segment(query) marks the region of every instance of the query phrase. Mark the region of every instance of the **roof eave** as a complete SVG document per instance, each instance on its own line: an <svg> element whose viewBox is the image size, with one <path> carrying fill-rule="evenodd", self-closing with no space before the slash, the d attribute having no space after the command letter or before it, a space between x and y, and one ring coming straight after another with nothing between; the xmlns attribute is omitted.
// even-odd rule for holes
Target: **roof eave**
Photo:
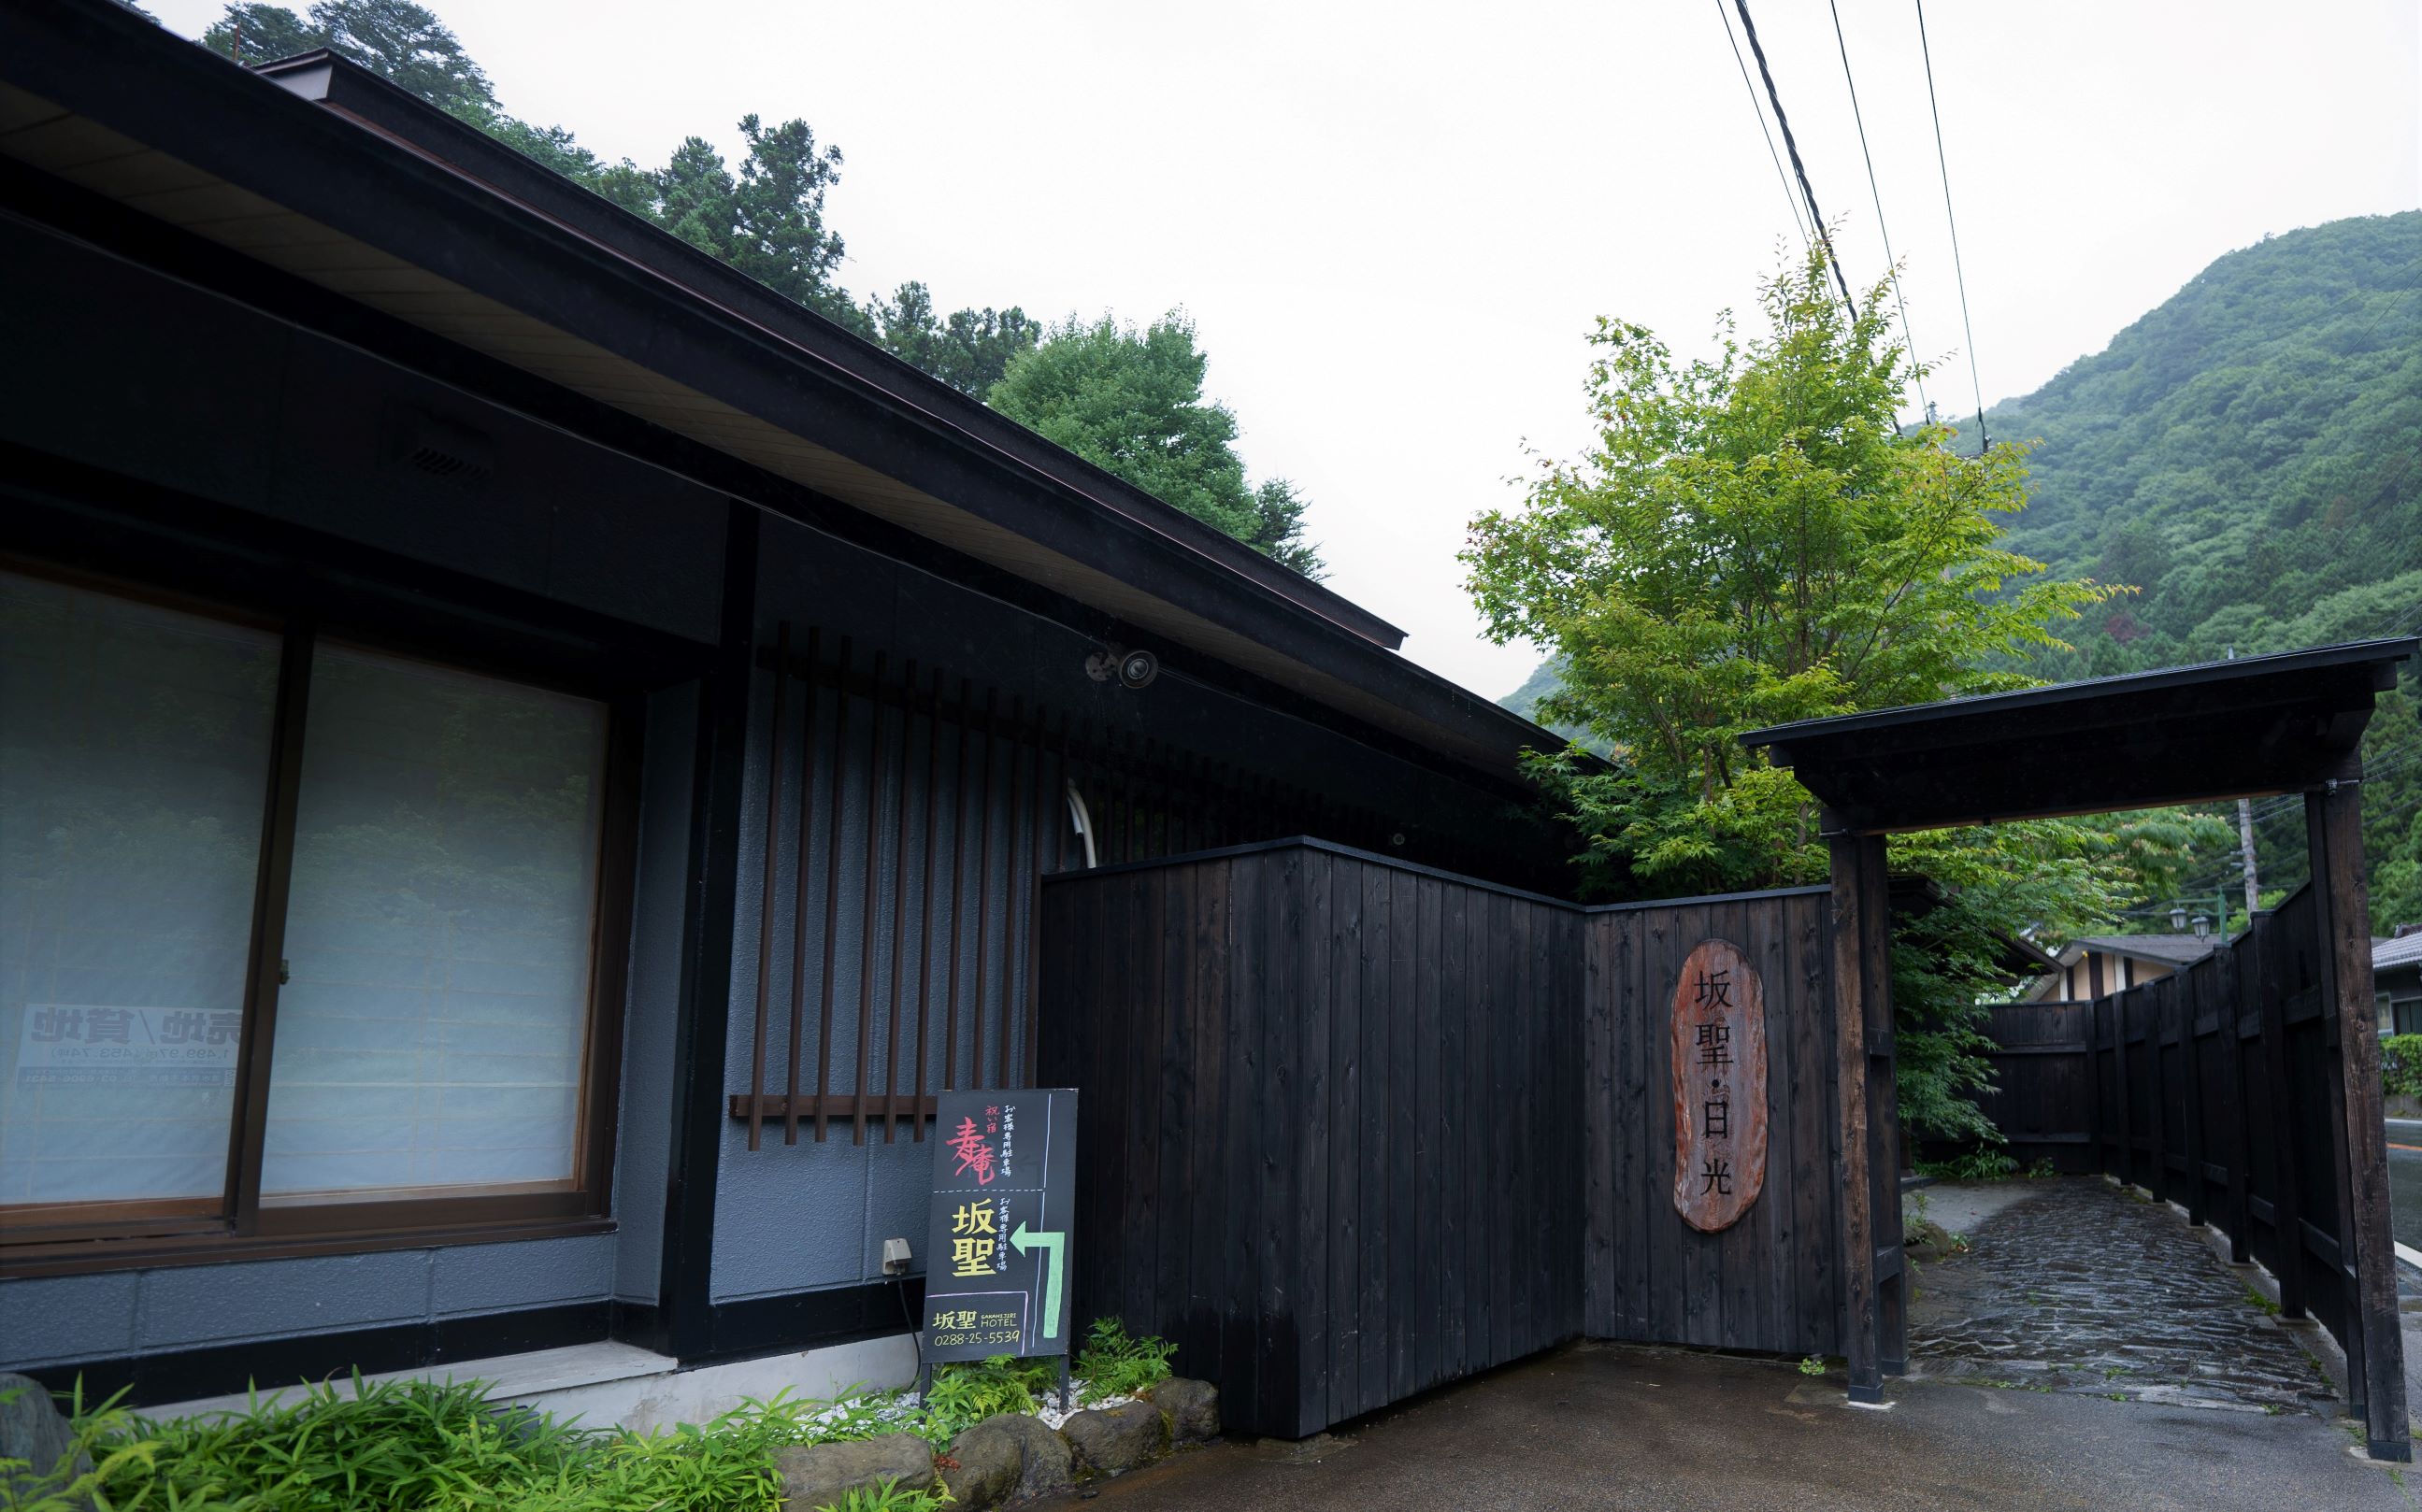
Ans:
<svg viewBox="0 0 2422 1512"><path fill-rule="evenodd" d="M1363 721L1384 709L1380 726L1502 780L1513 777L1521 751L1561 748L1551 732L1390 652L1393 628L1213 530L1094 471L969 400L412 97L333 57L289 62L291 76L322 69L336 107L303 98L130 14L55 0L21 0L0 11L0 75L128 137L307 217L342 219L346 194L361 186L324 170L376 165L378 194L408 187L413 200L388 218L407 222L411 211L464 214L482 234L510 223L526 251L552 244L566 276L612 276L701 317L739 313L752 333L779 320L811 339L763 340L760 355L784 346L792 362L942 444L930 449L1014 482L1004 498L1061 500L1051 525L1062 542L1120 537L1126 551L1157 553L1182 614L1208 615L1305 671L1303 690ZM476 160L474 172L379 120L384 116L414 121L456 157ZM709 285L704 294L649 261L656 257ZM130 58L154 75L133 87ZM498 189L496 177L513 178L527 197ZM1020 460L1021 447L1054 464L1049 469Z"/></svg>

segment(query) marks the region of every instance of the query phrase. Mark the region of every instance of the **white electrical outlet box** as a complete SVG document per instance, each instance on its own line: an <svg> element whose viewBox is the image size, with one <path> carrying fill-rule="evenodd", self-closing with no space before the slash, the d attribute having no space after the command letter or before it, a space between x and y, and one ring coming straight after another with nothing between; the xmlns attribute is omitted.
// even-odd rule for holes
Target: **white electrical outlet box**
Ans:
<svg viewBox="0 0 2422 1512"><path fill-rule="evenodd" d="M883 1240L882 1268L886 1275L899 1275L907 1273L911 1263L911 1250L907 1239L904 1238L889 1238Z"/></svg>

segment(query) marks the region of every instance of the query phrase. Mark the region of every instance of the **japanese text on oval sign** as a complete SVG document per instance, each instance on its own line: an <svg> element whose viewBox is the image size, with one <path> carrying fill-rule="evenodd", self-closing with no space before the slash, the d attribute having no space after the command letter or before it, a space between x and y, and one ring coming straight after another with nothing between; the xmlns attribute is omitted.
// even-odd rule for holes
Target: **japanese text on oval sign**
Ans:
<svg viewBox="0 0 2422 1512"><path fill-rule="evenodd" d="M1687 1222L1705 1232L1718 1231L1738 1221L1762 1190L1767 1147L1766 1064L1762 985L1741 951L1727 942L1708 939L1694 948L1683 965L1673 1004L1671 1058L1675 1134L1675 1204Z"/></svg>

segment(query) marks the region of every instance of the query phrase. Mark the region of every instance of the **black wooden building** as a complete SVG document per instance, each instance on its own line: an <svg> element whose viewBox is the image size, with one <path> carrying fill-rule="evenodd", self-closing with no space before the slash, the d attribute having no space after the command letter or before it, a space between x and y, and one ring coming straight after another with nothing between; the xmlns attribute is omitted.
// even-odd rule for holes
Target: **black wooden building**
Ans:
<svg viewBox="0 0 2422 1512"><path fill-rule="evenodd" d="M2346 1343L2375 1454L2405 1453L2368 970L2347 929L2361 913L2353 742L2405 641L1822 723L1760 736L1832 808L1832 887L1582 909L1566 896L1570 840L1520 776L1520 755L1555 738L1408 662L1384 621L1062 451L401 90L325 54L246 70L103 0L0 2L0 1366L158 1405L337 1372L480 1366L591 1418L662 1423L759 1394L907 1377L923 1257L887 1272L883 1241L922 1233L933 1098L944 1089L1073 1084L1083 1094L1075 1306L1171 1337L1248 1430L1300 1435L1575 1336L1845 1357L1860 1399L1903 1364L1886 830L2273 789L2308 792L2325 886L2301 930L2304 1079L2327 1109L2288 1146L2344 1197L2260 1237ZM1762 981L1761 1191L1725 1224L1686 1223L1681 976L1711 941ZM2115 1174L2169 1181L2169 1146L2120 1121ZM2110 1008L2116 1061L2162 1066L2161 1026Z"/></svg>
<svg viewBox="0 0 2422 1512"><path fill-rule="evenodd" d="M1511 884L1560 886L1563 855L1516 763L1538 729L1407 661L1386 622L1054 446L381 80L325 54L249 71L104 2L11 0L0 7L0 1364L169 1402L356 1365L373 1371L612 1339L688 1365L901 1334L904 1283L883 1275L882 1239L920 1234L928 1099L940 1087L1027 1084L1036 1059L1036 877L1055 869L1309 832ZM1106 649L1155 652L1159 677L1140 690L1093 676Z"/></svg>

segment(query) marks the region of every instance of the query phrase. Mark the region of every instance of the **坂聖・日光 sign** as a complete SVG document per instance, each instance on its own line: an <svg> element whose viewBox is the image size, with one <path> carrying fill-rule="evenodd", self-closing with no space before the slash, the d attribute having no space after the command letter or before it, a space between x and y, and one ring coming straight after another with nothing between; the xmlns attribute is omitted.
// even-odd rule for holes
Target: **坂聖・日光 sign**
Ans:
<svg viewBox="0 0 2422 1512"><path fill-rule="evenodd" d="M1070 1089L980 1089L938 1094L920 1353L925 1362L1068 1353L1077 1092Z"/></svg>
<svg viewBox="0 0 2422 1512"><path fill-rule="evenodd" d="M1727 941L1709 939L1695 946L1684 963L1672 1005L1671 1053L1675 1140L1674 1202L1687 1223L1704 1232L1720 1231L1739 1220L1762 1189L1767 1155L1767 1054L1761 982L1742 952Z"/></svg>

